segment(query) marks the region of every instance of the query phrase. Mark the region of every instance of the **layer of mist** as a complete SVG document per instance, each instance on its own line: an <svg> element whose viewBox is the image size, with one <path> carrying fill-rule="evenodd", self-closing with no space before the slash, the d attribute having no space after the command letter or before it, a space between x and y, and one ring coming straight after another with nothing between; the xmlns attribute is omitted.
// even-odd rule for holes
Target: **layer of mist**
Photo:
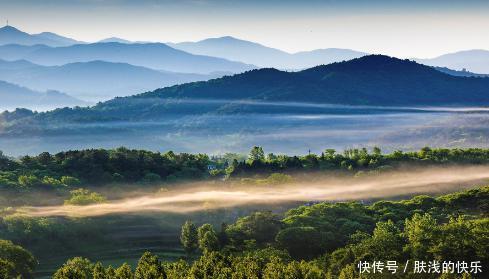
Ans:
<svg viewBox="0 0 489 279"><path fill-rule="evenodd" d="M154 121L101 122L60 124L46 129L43 133L31 135L25 134L0 135L0 149L9 156L34 155L47 151L53 153L68 150L91 148L116 148L122 146L139 149L195 153L221 154L228 152L247 153L251 146L260 145L268 152L294 154L305 154L309 151L319 153L326 148L341 150L349 148L380 146L386 153L397 149L406 150L414 150L425 146L438 147L489 147L489 114L484 112L482 108L446 108L442 111L433 112L434 108L427 108L431 112L407 111L403 109L396 111L377 110L373 113L372 108L354 109L341 106L334 106L325 113L317 113L315 108L308 108L298 113L253 114L247 113L231 115L197 115L181 116L168 115L165 119ZM272 106L262 106L267 110Z"/></svg>
<svg viewBox="0 0 489 279"><path fill-rule="evenodd" d="M469 167L427 168L405 171L401 171L357 178L326 177L318 179L312 182L277 186L267 186L245 185L238 187L219 187L208 185L204 183L183 187L174 187L178 190L155 194L148 194L112 201L107 203L84 206L68 206L26 207L19 209L20 213L32 216L59 216L82 217L98 216L110 214L134 214L146 212L159 212L186 213L247 205L253 205L276 204L292 202L304 202L362 200L384 197L408 195L416 193L436 193L486 182L489 177L489 166Z"/></svg>

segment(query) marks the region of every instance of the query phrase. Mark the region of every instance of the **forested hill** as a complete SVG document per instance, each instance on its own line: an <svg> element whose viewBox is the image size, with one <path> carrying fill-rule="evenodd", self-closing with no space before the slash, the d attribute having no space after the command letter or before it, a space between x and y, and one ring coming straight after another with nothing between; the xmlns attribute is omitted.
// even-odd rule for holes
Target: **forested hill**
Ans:
<svg viewBox="0 0 489 279"><path fill-rule="evenodd" d="M415 62L379 55L371 55L349 61L319 66L298 72L287 72L269 68L249 71L244 73L203 82L196 82L168 87L129 97L113 99L90 108L60 109L27 117L37 120L37 123L74 121L149 120L172 117L189 114L199 114L213 112L229 113L242 112L271 112L278 110L282 113L292 112L291 106L257 106L241 101L329 104L389 106L444 106L448 105L469 106L482 106L489 105L489 78L452 76ZM19 120L15 115L0 115L0 120L12 119Z"/></svg>
<svg viewBox="0 0 489 279"><path fill-rule="evenodd" d="M304 102L356 105L472 105L489 104L489 79L477 78L455 77L440 72L430 67L407 60L402 60L381 55L371 55L344 62L319 66L298 72L285 72L273 69L264 69L254 70L241 74L199 83L194 83L160 89L136 97L161 97L215 99L244 99L248 98L271 101Z"/></svg>

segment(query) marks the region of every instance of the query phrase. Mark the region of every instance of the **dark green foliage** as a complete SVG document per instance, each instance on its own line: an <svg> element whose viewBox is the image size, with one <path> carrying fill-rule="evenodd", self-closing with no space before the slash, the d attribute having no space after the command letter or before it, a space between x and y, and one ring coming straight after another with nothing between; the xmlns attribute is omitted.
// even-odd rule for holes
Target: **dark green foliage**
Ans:
<svg viewBox="0 0 489 279"><path fill-rule="evenodd" d="M327 245L328 241L332 241L332 239L326 239L318 229L311 227L291 227L280 231L276 237L276 241L279 246L285 248L290 254L293 258L304 259L309 259L319 255L326 249L323 247Z"/></svg>
<svg viewBox="0 0 489 279"><path fill-rule="evenodd" d="M15 191L48 190L64 190L84 185L99 186L114 183L130 183L151 184L167 181L196 179L210 177L207 167L210 163L225 169L220 169L213 172L216 179L225 174L231 179L259 175L266 178L256 180L256 184L282 184L295 181L290 175L300 172L340 171L346 174L361 176L370 172L376 173L407 165L414 167L458 165L476 165L489 163L489 149L438 149L424 148L418 152L405 152L397 151L390 154L382 154L376 147L371 154L365 149L346 150L342 155L329 148L319 156L314 154L303 156L270 155L265 158L262 147L253 147L248 160L237 161L232 155L229 163L218 156L211 160L206 154L176 154L172 152L161 153L121 148L113 150L96 149L62 152L54 155L43 153L33 157L24 155L19 162L5 157L0 157L0 190Z"/></svg>
<svg viewBox="0 0 489 279"><path fill-rule="evenodd" d="M375 225L376 220L373 216L373 212L364 206L358 203L337 203L333 204L325 203L322 203L311 206L303 206L289 211L283 221L287 228L297 228L298 231L303 230L308 230L310 234L314 234L319 241L316 247L310 255L317 255L317 253L323 253L345 245L349 241L349 236L358 231L368 232L372 230ZM309 239L297 237L297 243L294 245L301 246L299 245L309 246Z"/></svg>
<svg viewBox="0 0 489 279"><path fill-rule="evenodd" d="M245 244L245 241L250 240L256 241L257 245L264 245L273 242L276 235L279 231L282 225L279 219L278 215L268 211L266 212L256 212L249 216L240 219L234 224L227 227L226 231L230 240L231 240L234 245L241 246Z"/></svg>
<svg viewBox="0 0 489 279"><path fill-rule="evenodd" d="M124 182L129 183L139 182L143 184L151 184L160 182L164 180L187 179L193 179L202 178L208 175L207 166L209 162L208 156L203 154L194 155L185 153L177 154L170 151L164 154L139 150L131 150L124 148L120 148L113 150L95 149L63 152L52 155L48 153L42 153L37 156L23 156L19 162L0 156L0 189L28 190L33 189L57 189L78 186L82 184L99 185Z"/></svg>

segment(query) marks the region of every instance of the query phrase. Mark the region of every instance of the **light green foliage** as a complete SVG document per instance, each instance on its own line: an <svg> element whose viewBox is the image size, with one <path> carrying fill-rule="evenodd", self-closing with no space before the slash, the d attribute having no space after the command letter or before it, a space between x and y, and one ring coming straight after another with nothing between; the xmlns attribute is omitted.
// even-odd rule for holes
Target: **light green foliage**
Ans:
<svg viewBox="0 0 489 279"><path fill-rule="evenodd" d="M264 161L265 159L265 154L262 147L256 146L254 146L250 151L248 158L249 162L260 161Z"/></svg>
<svg viewBox="0 0 489 279"><path fill-rule="evenodd" d="M106 275L107 279L116 279L115 270L112 266L109 266L106 270Z"/></svg>
<svg viewBox="0 0 489 279"><path fill-rule="evenodd" d="M282 259L275 257L271 257L269 263L267 263L263 271L263 278L266 279L285 278L287 265L282 261Z"/></svg>
<svg viewBox="0 0 489 279"><path fill-rule="evenodd" d="M189 254L193 253L198 247L199 245L199 241L198 232L196 226L190 221L186 221L181 230L180 241L186 253Z"/></svg>
<svg viewBox="0 0 489 279"><path fill-rule="evenodd" d="M70 279L74 278L81 279L90 279L93 277L93 273L94 265L87 259L79 257L74 258L69 260L53 275L53 279Z"/></svg>
<svg viewBox="0 0 489 279"><path fill-rule="evenodd" d="M15 268L15 264L12 262L8 260L1 258L0 259L0 278L3 279L15 278L20 274L17 274Z"/></svg>
<svg viewBox="0 0 489 279"><path fill-rule="evenodd" d="M44 176L42 180L42 184L48 186L56 187L60 187L65 186L61 181L54 178L48 176Z"/></svg>
<svg viewBox="0 0 489 279"><path fill-rule="evenodd" d="M100 262L97 262L94 267L93 270L93 279L105 279L107 276L106 272L103 266Z"/></svg>
<svg viewBox="0 0 489 279"><path fill-rule="evenodd" d="M133 279L134 277L134 275L130 266L126 263L125 263L115 270L115 278L118 279ZM142 277L145 278L152 278L150 277ZM145 268L147 268L146 265ZM156 275L159 276L159 274ZM148 275L150 274L145 274ZM152 274L154 274L153 272ZM157 278L156 276L155 278Z"/></svg>
<svg viewBox="0 0 489 279"><path fill-rule="evenodd" d="M0 240L0 260L2 260L0 269L2 273L6 274L10 274L14 277L20 276L24 278L32 278L32 274L37 264L37 261L30 252L26 250L20 246L14 244L10 241L6 240Z"/></svg>
<svg viewBox="0 0 489 279"><path fill-rule="evenodd" d="M391 220L387 222L378 222L372 236L363 240L354 246L353 251L357 259L360 260L374 261L375 260L380 261L385 259L396 260L400 260L402 257L402 249L404 241L398 228Z"/></svg>
<svg viewBox="0 0 489 279"><path fill-rule="evenodd" d="M93 204L102 203L106 201L106 198L100 194L95 192L91 192L90 190L89 190L81 188L74 190L70 191L71 196L69 200L65 200L65 204L70 205L86 205Z"/></svg>
<svg viewBox="0 0 489 279"><path fill-rule="evenodd" d="M324 278L324 274L322 270L318 267L312 263L303 261L299 262L295 261L290 262L285 270L285 279L319 279Z"/></svg>
<svg viewBox="0 0 489 279"><path fill-rule="evenodd" d="M134 274L134 279L146 279L150 278L155 279L161 279L165 278L165 272L157 256L153 255L149 252L145 252L139 260L138 265ZM116 276L118 272L123 272L116 269Z"/></svg>
<svg viewBox="0 0 489 279"><path fill-rule="evenodd" d="M271 175L264 179L260 179L256 181L257 184L262 185L280 185L284 184L293 183L294 182L294 178L291 176L286 174L276 173L271 174Z"/></svg>
<svg viewBox="0 0 489 279"><path fill-rule="evenodd" d="M164 266L165 271L168 279L176 279L187 278L190 267L188 263L187 262L183 260L179 260L179 261L171 263L165 263Z"/></svg>
<svg viewBox="0 0 489 279"><path fill-rule="evenodd" d="M258 258L254 257L248 255L243 257L235 258L231 265L233 270L232 274L232 278L243 279L259 279L261 272L263 268L263 263Z"/></svg>
<svg viewBox="0 0 489 279"><path fill-rule="evenodd" d="M443 225L438 228L439 232L436 236L434 247L429 247L433 252L435 258L442 259L455 259L462 258L467 261L474 260L485 260L489 259L487 252L489 248L488 238L489 234L489 217L478 221L467 220L462 216L459 217L450 219L449 223Z"/></svg>
<svg viewBox="0 0 489 279"><path fill-rule="evenodd" d="M412 259L432 259L432 251L429 251L429 248L433 246L434 241L440 232L435 219L431 215L427 214L421 215L416 213L411 219L406 219L405 224L405 235L410 243L404 249L411 254Z"/></svg>
<svg viewBox="0 0 489 279"><path fill-rule="evenodd" d="M205 254L195 261L190 269L189 274L189 278L230 278L232 273L232 269L230 267L230 262L228 257L218 252L210 252Z"/></svg>
<svg viewBox="0 0 489 279"><path fill-rule="evenodd" d="M219 242L217 234L213 228L211 224L205 224L198 228L198 239L199 247L201 251L206 252L217 251L219 248Z"/></svg>
<svg viewBox="0 0 489 279"><path fill-rule="evenodd" d="M65 185L69 187L79 186L81 184L80 180L74 177L68 176L62 176L60 180L63 185Z"/></svg>
<svg viewBox="0 0 489 279"><path fill-rule="evenodd" d="M18 177L18 182L21 187L28 188L37 186L41 184L41 182L36 176L32 175L22 175Z"/></svg>
<svg viewBox="0 0 489 279"><path fill-rule="evenodd" d="M355 266L353 265L355 264L348 264L350 265L346 265L341 271L338 278L341 279L355 279L359 278L359 275Z"/></svg>

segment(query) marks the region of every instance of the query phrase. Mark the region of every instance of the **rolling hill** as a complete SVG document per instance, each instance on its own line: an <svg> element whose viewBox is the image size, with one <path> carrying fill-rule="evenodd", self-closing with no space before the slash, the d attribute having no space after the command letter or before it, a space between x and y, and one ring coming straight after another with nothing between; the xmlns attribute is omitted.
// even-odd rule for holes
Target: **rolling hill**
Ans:
<svg viewBox="0 0 489 279"><path fill-rule="evenodd" d="M0 60L0 79L9 82L21 85L38 91L55 90L68 93L72 96L89 101L101 101L110 99L119 96L126 96L159 88L193 81L206 80L221 76L221 74L203 75L156 71L151 69L124 63L115 63L100 61L82 62L72 63L60 66L42 66L24 60L8 61Z"/></svg>
<svg viewBox="0 0 489 279"><path fill-rule="evenodd" d="M170 46L194 54L214 56L255 65L262 67L272 67L280 69L303 69L323 64L327 64L349 60L366 55L365 53L347 49L322 49L300 52L291 54L283 51L252 42L235 38L230 36L216 38L211 38L196 42L169 43Z"/></svg>
<svg viewBox="0 0 489 279"><path fill-rule="evenodd" d="M156 97L163 98L188 98L233 100L240 99L251 99L267 101L325 103L333 104L399 106L408 105L489 105L489 78L473 78L457 77L445 74L430 67L412 61L399 59L380 55L371 55L345 62L319 66L298 72L286 72L273 69L262 69L250 71L242 74L204 82L187 84L157 90L153 92L140 95L132 98Z"/></svg>
<svg viewBox="0 0 489 279"><path fill-rule="evenodd" d="M87 109L63 109L36 115L37 123L73 121L77 122L108 121L146 121L160 119L178 118L184 115L197 115L207 113L275 113L292 113L287 103L308 104L320 112L320 104L360 105L377 106L480 106L489 105L489 78L465 77L457 77L442 73L430 67L410 61L379 55L371 55L349 61L311 68L300 72L286 72L273 69L259 69L232 76L228 76L203 82L196 82L164 88L134 96L114 99ZM270 106L256 106L252 102L270 104Z"/></svg>
<svg viewBox="0 0 489 279"><path fill-rule="evenodd" d="M1 102L0 106L0 110L11 110L17 108L26 108L36 110L45 110L68 106L85 106L89 104L60 92L54 91L38 92L25 87L21 87L17 85L3 81L0 81L0 98Z"/></svg>

